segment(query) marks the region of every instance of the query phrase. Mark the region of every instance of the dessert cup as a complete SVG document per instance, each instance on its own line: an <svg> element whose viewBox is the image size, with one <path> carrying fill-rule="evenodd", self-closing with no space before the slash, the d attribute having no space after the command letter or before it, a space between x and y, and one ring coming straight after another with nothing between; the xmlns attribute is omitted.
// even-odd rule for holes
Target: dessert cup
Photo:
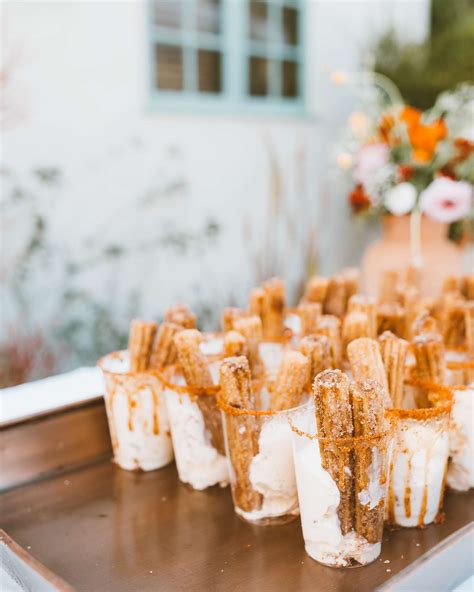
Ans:
<svg viewBox="0 0 474 592"><path fill-rule="evenodd" d="M460 491L466 491L474 486L474 383L470 386L461 385L452 387L454 400L453 401L452 416L450 432L450 460L448 465L447 484L453 489Z"/></svg>
<svg viewBox="0 0 474 592"><path fill-rule="evenodd" d="M274 411L268 410L269 393L266 386L260 385L254 388L260 410L243 409L231 406L219 399L222 414L232 494L235 512L241 517L252 524L265 525L284 524L296 518L299 513L291 440L291 431L288 421L288 416L293 410Z"/></svg>
<svg viewBox="0 0 474 592"><path fill-rule="evenodd" d="M303 535L306 553L313 559L330 567L354 567L370 563L380 557L392 436L390 431L372 436L344 438L318 438L317 431L314 404L309 403L290 415L296 477Z"/></svg>
<svg viewBox="0 0 474 592"><path fill-rule="evenodd" d="M198 397L215 397L218 387L208 389L205 393L187 386L183 377L177 367L173 366L162 373L161 378L169 415L173 445L178 473L180 480L198 491L217 484L225 487L229 482L227 464L223 449L219 451L213 443L211 435L206 427L204 415L198 401ZM217 364L212 364L210 368L214 378Z"/></svg>
<svg viewBox="0 0 474 592"><path fill-rule="evenodd" d="M130 372L128 351L112 352L99 360L98 364L104 375L106 389L105 396L106 409L114 456L114 462L122 468L129 470L139 469L148 471L160 468L170 463L173 459L173 451L167 409L161 390L161 386L157 373L152 371Z"/></svg>
<svg viewBox="0 0 474 592"><path fill-rule="evenodd" d="M420 381L410 381L409 386L423 390L432 407L413 409L392 409L388 411L393 420L394 428L394 443L390 475L387 515L389 523L406 527L421 527L431 523L435 520L442 507L443 501L449 449L449 434L452 403L452 395L450 390L442 386Z"/></svg>
<svg viewBox="0 0 474 592"><path fill-rule="evenodd" d="M469 356L466 350L457 350L455 351L451 350L446 352L446 365L447 371L446 382L450 385L468 385L474 383L474 359Z"/></svg>

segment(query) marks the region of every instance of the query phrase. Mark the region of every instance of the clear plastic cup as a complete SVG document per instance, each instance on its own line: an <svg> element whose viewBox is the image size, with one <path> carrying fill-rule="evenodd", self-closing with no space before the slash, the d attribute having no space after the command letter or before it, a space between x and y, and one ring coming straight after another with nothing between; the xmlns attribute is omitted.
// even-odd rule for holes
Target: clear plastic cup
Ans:
<svg viewBox="0 0 474 592"><path fill-rule="evenodd" d="M453 399L452 418L450 428L450 458L448 466L447 483L451 488L460 491L467 491L474 486L474 383L469 386L462 385L454 386L452 388L454 400Z"/></svg>
<svg viewBox="0 0 474 592"><path fill-rule="evenodd" d="M422 389L433 406L419 409L392 409L388 411L394 422L394 444L390 474L389 492L387 510L387 518L389 523L407 527L423 526L434 522L442 508L449 451L449 436L452 401L452 392L445 387L424 382L411 382L409 386Z"/></svg>
<svg viewBox="0 0 474 592"><path fill-rule="evenodd" d="M129 470L139 469L149 471L163 467L173 461L173 452L167 408L161 390L161 384L156 373L152 371L130 373L128 351L110 353L97 362L103 373L106 387L105 402L114 456L114 462L122 468Z"/></svg>
<svg viewBox="0 0 474 592"><path fill-rule="evenodd" d="M474 359L468 355L467 350L458 350L456 351L450 351L446 352L446 364L447 368L446 373L446 382L450 385L467 385L474 384Z"/></svg>
<svg viewBox="0 0 474 592"><path fill-rule="evenodd" d="M284 524L296 518L299 514L298 502L291 439L291 431L288 421L288 415L292 410L274 412L270 410L251 410L235 408L220 400L223 422L232 494L235 512L249 523L261 525ZM268 391L265 386L258 387L257 401L260 409L267 409L269 400Z"/></svg>
<svg viewBox="0 0 474 592"><path fill-rule="evenodd" d="M163 392L166 398L171 428L171 432L178 474L181 481L188 484L195 489L200 490L218 484L223 487L227 485L229 481L227 462L223 442L223 434L221 444L212 438L212 434L206 426L206 420L204 413L212 414L219 424L213 427L222 429L220 414L215 403L215 395L217 388L212 388L204 392L186 386L185 380L177 367L170 367L162 375ZM216 373L216 363L210 369L215 381ZM204 401L206 408L201 405Z"/></svg>
<svg viewBox="0 0 474 592"><path fill-rule="evenodd" d="M330 567L354 567L370 563L380 557L392 437L391 431L369 437L347 438L342 439L318 438L314 405L310 402L290 416L292 432L293 449L302 529L306 552L312 559Z"/></svg>

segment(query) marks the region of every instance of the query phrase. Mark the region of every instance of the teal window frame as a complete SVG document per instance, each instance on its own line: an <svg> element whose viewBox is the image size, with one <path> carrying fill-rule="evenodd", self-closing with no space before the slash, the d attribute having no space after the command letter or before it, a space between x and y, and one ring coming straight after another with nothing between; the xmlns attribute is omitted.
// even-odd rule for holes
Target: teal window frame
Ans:
<svg viewBox="0 0 474 592"><path fill-rule="evenodd" d="M148 9L149 85L152 109L179 111L201 111L231 113L302 115L306 114L305 85L305 0L267 0L269 14L268 25L274 32L278 26L278 17L283 7L298 7L298 44L294 46L273 41L254 41L249 38L249 21L248 0L221 0L219 34L196 31L193 26L197 2L182 1L182 16L183 28L175 31L155 25L153 19L153 0L147 0ZM181 48L190 46L194 51L183 51L184 80L185 86L196 87L197 68L195 62L198 49L221 50L221 76L222 92L216 93L185 89L181 91L158 89L155 84L155 46L159 42ZM280 71L275 60L288 59L298 64L298 95L293 98L272 95L262 96L251 96L248 90L248 73L249 55L268 58L273 69L269 78L271 91L281 86Z"/></svg>

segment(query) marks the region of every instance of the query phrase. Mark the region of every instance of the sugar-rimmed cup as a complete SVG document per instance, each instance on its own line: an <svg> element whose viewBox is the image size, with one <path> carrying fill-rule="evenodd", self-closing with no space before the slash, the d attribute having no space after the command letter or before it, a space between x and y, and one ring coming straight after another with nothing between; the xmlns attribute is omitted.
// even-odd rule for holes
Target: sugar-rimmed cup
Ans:
<svg viewBox="0 0 474 592"><path fill-rule="evenodd" d="M160 376L163 391L167 404L176 463L179 477L181 481L188 484L195 489L201 490L214 485L226 486L229 481L227 462L224 449L223 440L221 445L213 440L212 435L207 428L199 398L209 398L210 406L215 406L215 397L219 390L218 385L202 389L194 388L187 386L178 366L173 365L164 370ZM210 366L211 374L215 377L218 358ZM220 414L216 408L216 416L219 424L214 427L222 429Z"/></svg>
<svg viewBox="0 0 474 592"><path fill-rule="evenodd" d="M391 409L387 411L394 424L394 444L390 474L389 491L387 509L387 518L389 523L407 527L421 527L434 522L442 507L444 495L449 449L449 436L451 412L453 399L451 390L444 386L420 380L411 380L406 383L411 388L423 390L427 398L432 403L431 407L412 409Z"/></svg>
<svg viewBox="0 0 474 592"><path fill-rule="evenodd" d="M166 403L161 392L161 385L157 372L152 370L141 372L130 372L128 351L118 351L106 355L97 362L104 375L106 390L104 397L114 456L114 462L122 468L129 470L140 469L144 471L151 471L165 466L173 460L173 451Z"/></svg>
<svg viewBox="0 0 474 592"><path fill-rule="evenodd" d="M232 494L235 512L249 523L260 525L270 525L283 524L294 520L299 514L290 429L288 416L298 408L277 411L269 409L270 393L273 384L270 380L258 379L252 383L259 410L238 408L228 404L219 397L219 404L222 414Z"/></svg>
<svg viewBox="0 0 474 592"><path fill-rule="evenodd" d="M370 563L380 557L392 435L391 430L371 436L344 438L319 438L317 432L314 402L310 402L289 416L292 432L293 450L302 528L306 552L312 559L330 567L354 567Z"/></svg>

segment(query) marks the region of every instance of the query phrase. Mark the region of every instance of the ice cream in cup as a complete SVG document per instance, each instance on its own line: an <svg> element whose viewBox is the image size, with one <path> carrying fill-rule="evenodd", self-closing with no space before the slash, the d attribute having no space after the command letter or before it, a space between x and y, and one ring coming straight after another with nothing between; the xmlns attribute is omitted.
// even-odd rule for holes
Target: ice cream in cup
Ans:
<svg viewBox="0 0 474 592"><path fill-rule="evenodd" d="M388 412L394 420L394 443L390 475L387 515L389 523L407 527L421 527L434 522L442 508L449 451L449 437L452 402L451 390L443 386L419 380L411 380L407 385L420 391L417 400L425 400L427 404L414 409L392 409Z"/></svg>
<svg viewBox="0 0 474 592"><path fill-rule="evenodd" d="M158 375L154 370L132 371L130 367L129 351L119 351L107 355L97 362L103 372L106 386L105 401L115 463L124 469L130 470L139 469L146 471L158 469L170 463L173 459L173 451L167 410Z"/></svg>
<svg viewBox="0 0 474 592"><path fill-rule="evenodd" d="M379 557L381 549L392 433L384 419L383 394L380 385L371 380L351 384L348 378L339 371L329 370L318 375L314 384L315 400L290 415L296 476L302 529L306 552L313 559L330 567L351 567L368 564Z"/></svg>
<svg viewBox="0 0 474 592"><path fill-rule="evenodd" d="M219 404L222 414L233 501L236 513L248 522L261 525L282 524L294 519L299 513L288 415L293 405L298 405L304 395L308 373L308 360L298 352L287 352L284 357L275 384L264 379L252 381L248 361L244 356L227 358L221 363Z"/></svg>
<svg viewBox="0 0 474 592"><path fill-rule="evenodd" d="M452 387L454 401L453 399L452 417L450 431L450 457L447 476L447 483L452 489L460 491L466 491L474 486L474 382L470 386L460 385Z"/></svg>
<svg viewBox="0 0 474 592"><path fill-rule="evenodd" d="M195 489L201 490L217 484L224 486L228 484L228 474L221 417L216 404L216 395L219 389L218 382L218 370L221 356L206 355L205 338L198 330L191 329L182 331L174 337L174 342L177 354L178 364L167 367L160 375L167 403L178 474L181 481L188 484Z"/></svg>

